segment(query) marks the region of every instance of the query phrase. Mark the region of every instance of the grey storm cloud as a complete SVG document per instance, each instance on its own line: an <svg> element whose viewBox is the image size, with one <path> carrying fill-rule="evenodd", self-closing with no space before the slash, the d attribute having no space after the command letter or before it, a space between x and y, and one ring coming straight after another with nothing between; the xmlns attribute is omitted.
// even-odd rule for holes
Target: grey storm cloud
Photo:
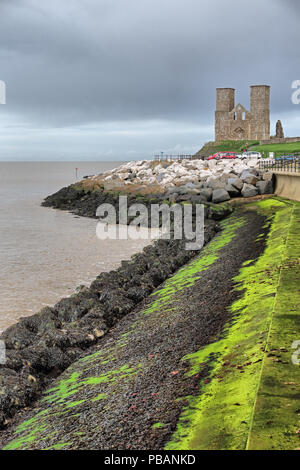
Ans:
<svg viewBox="0 0 300 470"><path fill-rule="evenodd" d="M0 0L0 78L7 83L7 103L5 111L29 126L62 128L77 125L83 126L92 123L162 121L193 123L205 127L212 125L216 87L231 86L241 90L237 98L247 106L249 101L249 85L265 83L272 85L272 110L277 115L295 112L290 98L292 81L300 78L298 45L300 37L299 22L299 2L291 0L208 0L79 0L43 2L39 0Z"/></svg>
<svg viewBox="0 0 300 470"><path fill-rule="evenodd" d="M285 5L289 8L293 9L295 11L300 15L300 4L298 0L286 0Z"/></svg>

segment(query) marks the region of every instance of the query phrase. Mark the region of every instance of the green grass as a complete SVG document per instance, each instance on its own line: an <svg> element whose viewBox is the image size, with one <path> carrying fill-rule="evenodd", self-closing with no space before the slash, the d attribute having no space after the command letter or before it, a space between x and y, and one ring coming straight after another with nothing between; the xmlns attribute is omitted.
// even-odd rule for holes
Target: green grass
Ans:
<svg viewBox="0 0 300 470"><path fill-rule="evenodd" d="M300 152L300 142L295 142L297 143L276 144L260 145L255 145L251 147L251 150L255 150L256 151L270 153L268 152L273 152L279 156L281 155L292 154L290 153Z"/></svg>

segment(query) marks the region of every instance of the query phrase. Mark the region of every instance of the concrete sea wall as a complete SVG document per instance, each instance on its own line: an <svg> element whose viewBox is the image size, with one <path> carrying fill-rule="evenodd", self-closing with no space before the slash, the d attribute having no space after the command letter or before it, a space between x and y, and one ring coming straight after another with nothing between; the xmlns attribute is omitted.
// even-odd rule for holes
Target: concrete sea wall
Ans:
<svg viewBox="0 0 300 470"><path fill-rule="evenodd" d="M275 171L276 179L276 185L275 194L284 198L300 202L300 173L286 172Z"/></svg>

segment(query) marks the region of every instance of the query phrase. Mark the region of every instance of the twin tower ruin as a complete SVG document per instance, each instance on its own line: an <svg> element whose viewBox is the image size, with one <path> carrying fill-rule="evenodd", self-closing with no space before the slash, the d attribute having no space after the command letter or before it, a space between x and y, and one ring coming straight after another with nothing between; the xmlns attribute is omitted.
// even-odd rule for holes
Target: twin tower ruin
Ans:
<svg viewBox="0 0 300 470"><path fill-rule="evenodd" d="M232 140L270 140L270 86L262 85L257 86L251 86L250 101L250 111L240 104L235 105L235 89L229 88L217 88L217 102L215 116L215 141Z"/></svg>

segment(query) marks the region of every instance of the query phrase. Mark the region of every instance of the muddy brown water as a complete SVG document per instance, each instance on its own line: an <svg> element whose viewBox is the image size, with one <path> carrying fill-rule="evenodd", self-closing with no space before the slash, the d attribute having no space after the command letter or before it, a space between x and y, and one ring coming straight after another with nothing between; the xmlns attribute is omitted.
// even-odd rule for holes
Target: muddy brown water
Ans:
<svg viewBox="0 0 300 470"><path fill-rule="evenodd" d="M141 251L144 246L150 243L150 240L99 240L96 236L96 220L77 218L67 212L40 207L42 200L50 194L76 181L76 167L79 180L86 175L97 174L119 166L120 162L24 162L0 162L0 332L17 321L19 317L33 315L46 305L52 305L65 296L72 294L78 285L88 285L101 272L116 268L122 260L130 258L133 253Z"/></svg>

